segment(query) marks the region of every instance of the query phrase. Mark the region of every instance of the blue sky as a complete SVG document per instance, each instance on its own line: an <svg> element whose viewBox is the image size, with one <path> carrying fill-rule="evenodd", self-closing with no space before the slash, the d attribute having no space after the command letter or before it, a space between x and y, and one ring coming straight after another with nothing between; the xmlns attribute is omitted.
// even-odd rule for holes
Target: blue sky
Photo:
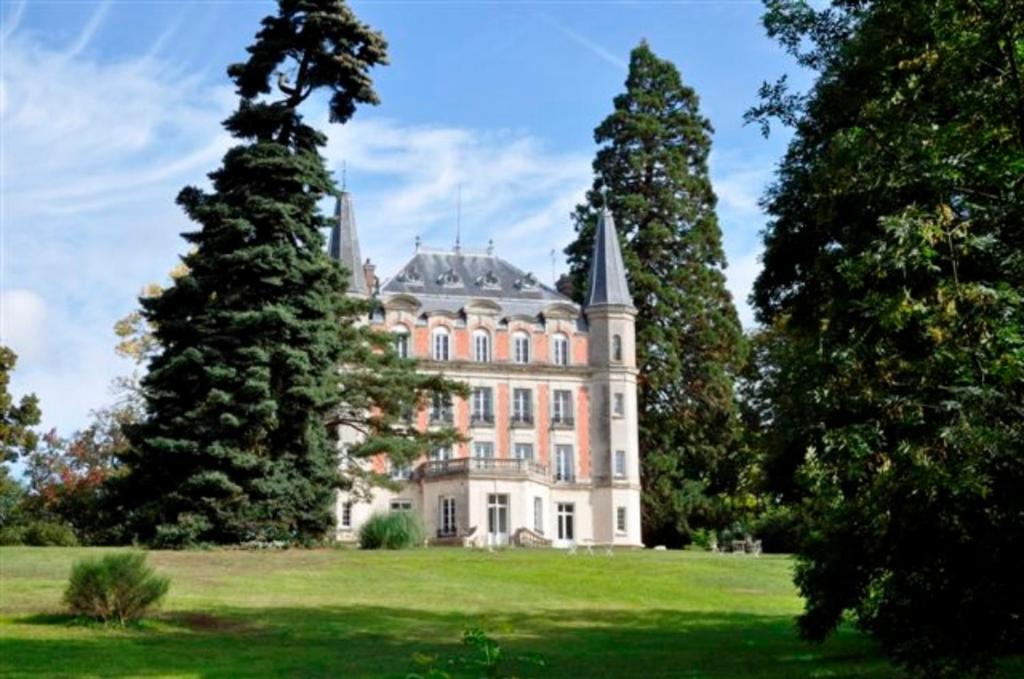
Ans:
<svg viewBox="0 0 1024 679"><path fill-rule="evenodd" d="M330 127L325 156L335 170L346 164L364 251L387 277L412 253L416 235L431 245L450 245L454 238L457 191L462 184L462 243L481 246L493 237L498 254L548 280L553 268L565 270L561 250L574 236L568 215L590 183L594 128L611 110L612 98L622 90L629 50L645 37L657 54L674 62L701 97L702 110L716 128L711 165L729 262L728 280L746 325L753 323L745 300L758 269L759 235L765 219L756 205L787 142L783 133L767 139L741 121L761 82L789 72L799 86L805 78L760 27L760 2L423 2L383 0L351 3L362 19L384 33L390 44L391 64L373 74L382 105L360 110L350 125ZM272 1L28 1L3 3L0 110L3 139L0 339L21 355L12 386L17 395L32 390L41 398L45 424L67 432L86 423L89 410L110 402L109 382L132 367L113 353L113 322L133 309L141 286L164 279L184 246L178 234L192 227L172 201L182 185L204 183L230 142L218 124L236 104L223 69L241 58L262 17L275 9ZM327 127L322 110L309 113Z"/></svg>

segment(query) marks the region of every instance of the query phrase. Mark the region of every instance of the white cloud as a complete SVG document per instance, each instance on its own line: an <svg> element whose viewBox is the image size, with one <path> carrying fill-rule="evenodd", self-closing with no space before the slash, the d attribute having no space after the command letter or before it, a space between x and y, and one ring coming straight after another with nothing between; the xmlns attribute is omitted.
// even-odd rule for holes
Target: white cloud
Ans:
<svg viewBox="0 0 1024 679"><path fill-rule="evenodd" d="M31 290L17 289L0 292L0 344L9 347L25 361L35 357L43 342L47 309L43 298Z"/></svg>

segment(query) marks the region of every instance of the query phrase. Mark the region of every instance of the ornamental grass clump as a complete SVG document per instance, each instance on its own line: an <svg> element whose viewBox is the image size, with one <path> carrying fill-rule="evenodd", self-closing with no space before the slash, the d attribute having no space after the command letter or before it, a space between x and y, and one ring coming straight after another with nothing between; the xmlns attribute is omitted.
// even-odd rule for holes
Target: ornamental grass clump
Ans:
<svg viewBox="0 0 1024 679"><path fill-rule="evenodd" d="M109 554L101 558L78 561L73 565L69 583L64 595L64 600L73 614L88 617L105 623L116 622L121 625L138 620L161 601L169 589L169 579L155 574L152 568L147 565L145 554L137 552Z"/></svg>
<svg viewBox="0 0 1024 679"><path fill-rule="evenodd" d="M374 514L360 529L359 538L360 547L364 549L402 549L412 547L422 543L425 531L424 527L420 518L409 511L394 511L396 512Z"/></svg>

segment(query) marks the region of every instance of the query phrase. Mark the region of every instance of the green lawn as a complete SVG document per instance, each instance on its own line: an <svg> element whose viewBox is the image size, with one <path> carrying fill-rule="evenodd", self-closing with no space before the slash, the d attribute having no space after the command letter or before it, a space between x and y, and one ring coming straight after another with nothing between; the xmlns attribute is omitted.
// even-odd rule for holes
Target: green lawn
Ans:
<svg viewBox="0 0 1024 679"><path fill-rule="evenodd" d="M73 559L103 551L90 548L1 548L0 553L0 675L7 677L61 675L118 676L402 676L412 669L415 652L448 655L461 652L462 630L478 625L499 639L506 651L541 653L548 665L536 674L547 676L602 677L881 677L894 675L867 640L849 628L822 646L806 646L796 638L792 619L802 606L791 583L792 560L782 557L752 557L683 552L637 552L590 556L543 550L511 550L492 553L440 548L402 552L330 550L258 553L237 551L152 552L149 561L171 580L171 590L159 618L136 629L118 630L76 623L61 615L61 594Z"/></svg>

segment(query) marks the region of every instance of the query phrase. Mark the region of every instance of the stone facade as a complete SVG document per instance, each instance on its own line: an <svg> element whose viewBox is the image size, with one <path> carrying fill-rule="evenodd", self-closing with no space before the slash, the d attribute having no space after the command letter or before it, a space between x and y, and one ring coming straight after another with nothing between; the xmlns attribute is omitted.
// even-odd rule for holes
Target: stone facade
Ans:
<svg viewBox="0 0 1024 679"><path fill-rule="evenodd" d="M377 489L369 502L340 492L337 502L339 540L354 540L362 523L376 511L405 510L420 512L431 539L442 543L484 545L526 544L640 546L640 503L633 309L611 213L603 214L596 233L594 266L585 308L492 253L458 248L447 251L420 248L398 273L381 284L368 280L360 258L350 195L341 195L329 251L352 272L354 292L378 294L383 309L369 320L379 331L394 334L397 350L419 360L420 369L465 382L472 389L470 398L434 403L414 416L419 428L452 424L466 440L450 449L433 450L410 469L389 469L385 457L368 462L402 483L401 491ZM343 448L353 434L339 432Z"/></svg>

